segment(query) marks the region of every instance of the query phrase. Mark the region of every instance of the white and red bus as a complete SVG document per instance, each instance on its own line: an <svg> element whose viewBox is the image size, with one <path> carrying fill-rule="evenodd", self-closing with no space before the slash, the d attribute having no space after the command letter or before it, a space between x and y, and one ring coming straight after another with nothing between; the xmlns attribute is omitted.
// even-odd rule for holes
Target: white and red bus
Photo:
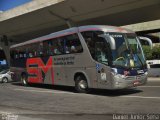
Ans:
<svg viewBox="0 0 160 120"><path fill-rule="evenodd" d="M147 69L145 57L140 43L139 39L133 31L126 29L118 27L108 26L94 25L86 26L76 27L61 31L57 32L18 44L11 46L10 50L11 56L11 72L15 73L13 79L17 80L21 80L24 85L35 83L58 85L74 86L78 92L86 92L89 88L112 89L120 89L133 87L145 84L147 81Z"/></svg>

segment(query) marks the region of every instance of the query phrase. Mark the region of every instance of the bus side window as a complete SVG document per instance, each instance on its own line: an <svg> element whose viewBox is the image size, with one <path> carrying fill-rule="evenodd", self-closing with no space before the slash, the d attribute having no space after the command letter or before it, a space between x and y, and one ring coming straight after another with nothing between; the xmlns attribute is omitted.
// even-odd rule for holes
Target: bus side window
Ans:
<svg viewBox="0 0 160 120"><path fill-rule="evenodd" d="M43 56L48 56L49 55L49 51L47 50L49 50L49 46L48 41L43 41L43 51L42 49L43 53Z"/></svg>
<svg viewBox="0 0 160 120"><path fill-rule="evenodd" d="M19 49L14 50L16 51L15 55L15 59L18 59L19 57Z"/></svg>
<svg viewBox="0 0 160 120"><path fill-rule="evenodd" d="M68 46L68 42L66 38L64 38L64 47L63 45L65 54L69 54L70 52L70 47Z"/></svg>
<svg viewBox="0 0 160 120"><path fill-rule="evenodd" d="M19 53L19 58L22 59L26 57L24 57L25 49L23 45L21 48L20 46Z"/></svg>
<svg viewBox="0 0 160 120"><path fill-rule="evenodd" d="M95 59L95 53L96 55L95 50L95 42L97 39L97 37L98 35L104 33L101 31L86 31L88 32L83 32L81 33L84 38L88 48L93 59Z"/></svg>
<svg viewBox="0 0 160 120"><path fill-rule="evenodd" d="M40 42L39 45L38 51L39 50L38 52L39 56L43 56L44 52L43 54L44 51L42 50L44 49L43 46L43 42Z"/></svg>
<svg viewBox="0 0 160 120"><path fill-rule="evenodd" d="M25 48L24 57L24 58L28 58L29 57L30 58L39 56L37 54L38 47L37 49L37 44L35 43L33 44L30 45L30 44L24 47Z"/></svg>
<svg viewBox="0 0 160 120"><path fill-rule="evenodd" d="M97 61L106 65L110 64L108 63L109 55L108 53L110 52L109 50L109 46L107 42L104 38L97 36L104 33L101 31L86 31L88 32L83 32L81 33L85 40L90 53L93 59L95 59Z"/></svg>
<svg viewBox="0 0 160 120"><path fill-rule="evenodd" d="M44 46L48 48L46 48L47 52L47 55L50 56L54 55L53 50L53 42L50 40L47 41L47 46Z"/></svg>
<svg viewBox="0 0 160 120"><path fill-rule="evenodd" d="M63 46L63 40L61 38L57 38L53 40L53 51L55 55L59 55L64 53Z"/></svg>
<svg viewBox="0 0 160 120"><path fill-rule="evenodd" d="M81 43L77 34L74 34L66 36L65 40L66 38L66 47L64 48L68 48L65 50L67 50L66 53L68 52L69 53L79 53L83 51L83 49Z"/></svg>
<svg viewBox="0 0 160 120"><path fill-rule="evenodd" d="M81 43L77 34L71 34L73 35L69 35L57 38L52 38L54 39L44 41L42 46L42 43L39 44L38 51L38 55L40 56L44 55L42 56L45 56L60 55L72 53L77 53L78 51L78 53L83 51Z"/></svg>

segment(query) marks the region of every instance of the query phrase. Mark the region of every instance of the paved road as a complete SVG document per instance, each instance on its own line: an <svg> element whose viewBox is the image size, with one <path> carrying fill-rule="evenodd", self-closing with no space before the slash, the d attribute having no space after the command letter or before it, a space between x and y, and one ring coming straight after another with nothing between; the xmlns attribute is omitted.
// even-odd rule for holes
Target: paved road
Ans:
<svg viewBox="0 0 160 120"><path fill-rule="evenodd" d="M0 119L4 119L5 116L14 117L18 117L18 120L76 120L98 120L96 119L103 120L112 119L116 119L118 114L125 114L129 115L136 114L140 114L144 115L145 119L149 118L146 114L160 114L160 80L154 79L150 79L147 85L139 87L135 89L121 90L117 91L101 90L94 90L89 94L80 94L74 92L74 88L70 87L66 87L43 85L36 85L29 87L25 87L18 83L14 83L0 84L0 112L1 114ZM160 117L160 116L150 116L154 118L149 120L153 120L156 118ZM127 116L122 116L125 117ZM144 116L139 116L142 117Z"/></svg>

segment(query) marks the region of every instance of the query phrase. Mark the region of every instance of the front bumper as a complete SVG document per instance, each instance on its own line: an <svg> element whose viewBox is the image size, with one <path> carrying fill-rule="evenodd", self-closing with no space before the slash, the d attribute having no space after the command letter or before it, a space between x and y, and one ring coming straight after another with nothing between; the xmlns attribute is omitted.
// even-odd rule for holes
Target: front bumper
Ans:
<svg viewBox="0 0 160 120"><path fill-rule="evenodd" d="M121 77L117 76L113 76L112 88L115 89L122 89L134 87L143 85L147 83L147 75L143 74L144 75L131 76Z"/></svg>

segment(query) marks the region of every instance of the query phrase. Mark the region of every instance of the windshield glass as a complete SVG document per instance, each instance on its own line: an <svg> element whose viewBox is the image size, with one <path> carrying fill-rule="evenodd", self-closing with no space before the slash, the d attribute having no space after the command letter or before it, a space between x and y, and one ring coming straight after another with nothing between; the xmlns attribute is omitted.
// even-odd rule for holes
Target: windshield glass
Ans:
<svg viewBox="0 0 160 120"><path fill-rule="evenodd" d="M113 60L112 65L116 67L131 68L144 68L146 65L144 55L140 44L138 39L137 38L135 34L131 33L123 34L125 33L109 33L109 35L115 39L116 47L116 49L114 50L112 50L112 54Z"/></svg>
<svg viewBox="0 0 160 120"><path fill-rule="evenodd" d="M98 38L100 39L95 42L95 60L103 64L108 65L109 63L109 51L108 47L109 49L109 45L103 38Z"/></svg>

